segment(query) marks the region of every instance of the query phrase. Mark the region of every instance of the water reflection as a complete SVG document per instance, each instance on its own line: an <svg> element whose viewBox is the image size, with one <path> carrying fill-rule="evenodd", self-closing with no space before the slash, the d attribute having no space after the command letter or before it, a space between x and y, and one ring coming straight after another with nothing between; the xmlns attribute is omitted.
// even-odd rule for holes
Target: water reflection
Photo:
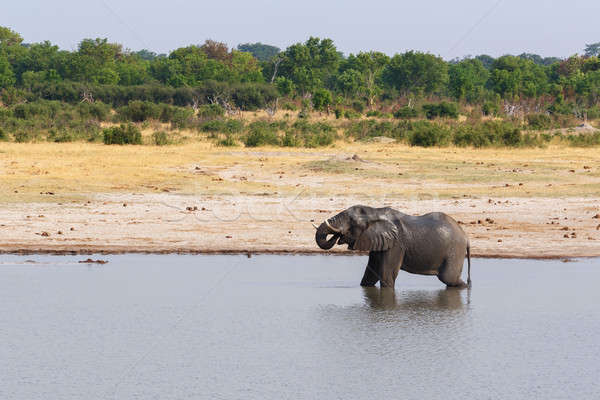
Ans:
<svg viewBox="0 0 600 400"><path fill-rule="evenodd" d="M451 288L434 291L428 291L422 290L398 292L391 288L365 287L363 290L365 304L374 310L408 310L412 311L423 310L457 310L462 309L465 305L463 298L463 291ZM467 299L470 293L464 292Z"/></svg>

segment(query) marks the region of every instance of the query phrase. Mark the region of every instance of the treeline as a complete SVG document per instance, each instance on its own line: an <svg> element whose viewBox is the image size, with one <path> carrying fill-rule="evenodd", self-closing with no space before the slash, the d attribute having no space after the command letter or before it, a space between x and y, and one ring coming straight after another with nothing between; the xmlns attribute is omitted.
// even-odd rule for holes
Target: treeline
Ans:
<svg viewBox="0 0 600 400"><path fill-rule="evenodd" d="M159 55L147 50L133 52L105 39L83 39L75 52L62 50L49 42L24 44L21 36L8 28L0 28L0 99L5 106L38 99L56 100L72 103L98 100L117 108L137 100L184 106L194 106L211 103L244 110L273 107L277 99L311 99L302 105L323 111L344 107L376 109L393 111L402 106L413 107L415 103L443 99L480 106L481 112L513 113L517 110L526 113L572 114L581 117L590 112L597 112L600 95L600 44L587 45L585 56L576 55L567 59L545 58L532 54L494 58L485 55L448 62L435 55L413 51L391 56L378 52L363 52L344 57L329 39L310 38L304 43L295 44L282 51L275 47L258 43L241 45L231 50L225 44L210 40L201 45L193 45L177 49L166 55Z"/></svg>

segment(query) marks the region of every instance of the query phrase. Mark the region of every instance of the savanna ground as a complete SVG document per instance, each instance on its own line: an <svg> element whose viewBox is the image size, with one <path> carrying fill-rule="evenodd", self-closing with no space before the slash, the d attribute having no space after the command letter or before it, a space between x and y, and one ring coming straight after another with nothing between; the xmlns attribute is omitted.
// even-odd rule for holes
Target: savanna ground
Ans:
<svg viewBox="0 0 600 400"><path fill-rule="evenodd" d="M390 206L413 215L442 210L460 222L471 238L473 253L478 256L551 258L557 257L600 256L600 155L596 149L549 145L544 148L422 148L393 143L353 143L340 141L331 146L318 149L219 147L207 142L199 141L170 146L110 146L88 143L0 143L0 231L2 235L0 252L316 252L313 223L318 224L324 219L353 204Z"/></svg>

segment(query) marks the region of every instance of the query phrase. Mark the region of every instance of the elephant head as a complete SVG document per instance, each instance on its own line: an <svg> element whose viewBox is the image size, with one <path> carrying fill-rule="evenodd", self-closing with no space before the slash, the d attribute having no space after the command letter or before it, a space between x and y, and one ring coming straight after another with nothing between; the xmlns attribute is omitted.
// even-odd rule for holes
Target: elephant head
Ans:
<svg viewBox="0 0 600 400"><path fill-rule="evenodd" d="M386 212L387 209L378 209L362 206L354 206L326 220L317 228L315 239L319 247L325 250L329 250L336 244L348 244L348 249L352 250L367 251L383 251L394 247L400 238L400 234L397 226L389 217ZM334 235L329 240L326 238L330 235Z"/></svg>

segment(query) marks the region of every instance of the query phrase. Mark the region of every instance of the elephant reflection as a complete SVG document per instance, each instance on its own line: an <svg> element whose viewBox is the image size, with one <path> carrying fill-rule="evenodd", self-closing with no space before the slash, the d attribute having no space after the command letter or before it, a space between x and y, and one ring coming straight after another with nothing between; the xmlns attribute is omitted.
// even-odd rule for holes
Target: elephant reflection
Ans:
<svg viewBox="0 0 600 400"><path fill-rule="evenodd" d="M460 291L450 288L442 290L433 291L409 291L397 293L391 288L364 287L363 292L366 305L375 310L407 310L411 311L426 310L434 311L451 310L458 310L464 307L463 299ZM467 293L467 299L470 294L471 293Z"/></svg>

